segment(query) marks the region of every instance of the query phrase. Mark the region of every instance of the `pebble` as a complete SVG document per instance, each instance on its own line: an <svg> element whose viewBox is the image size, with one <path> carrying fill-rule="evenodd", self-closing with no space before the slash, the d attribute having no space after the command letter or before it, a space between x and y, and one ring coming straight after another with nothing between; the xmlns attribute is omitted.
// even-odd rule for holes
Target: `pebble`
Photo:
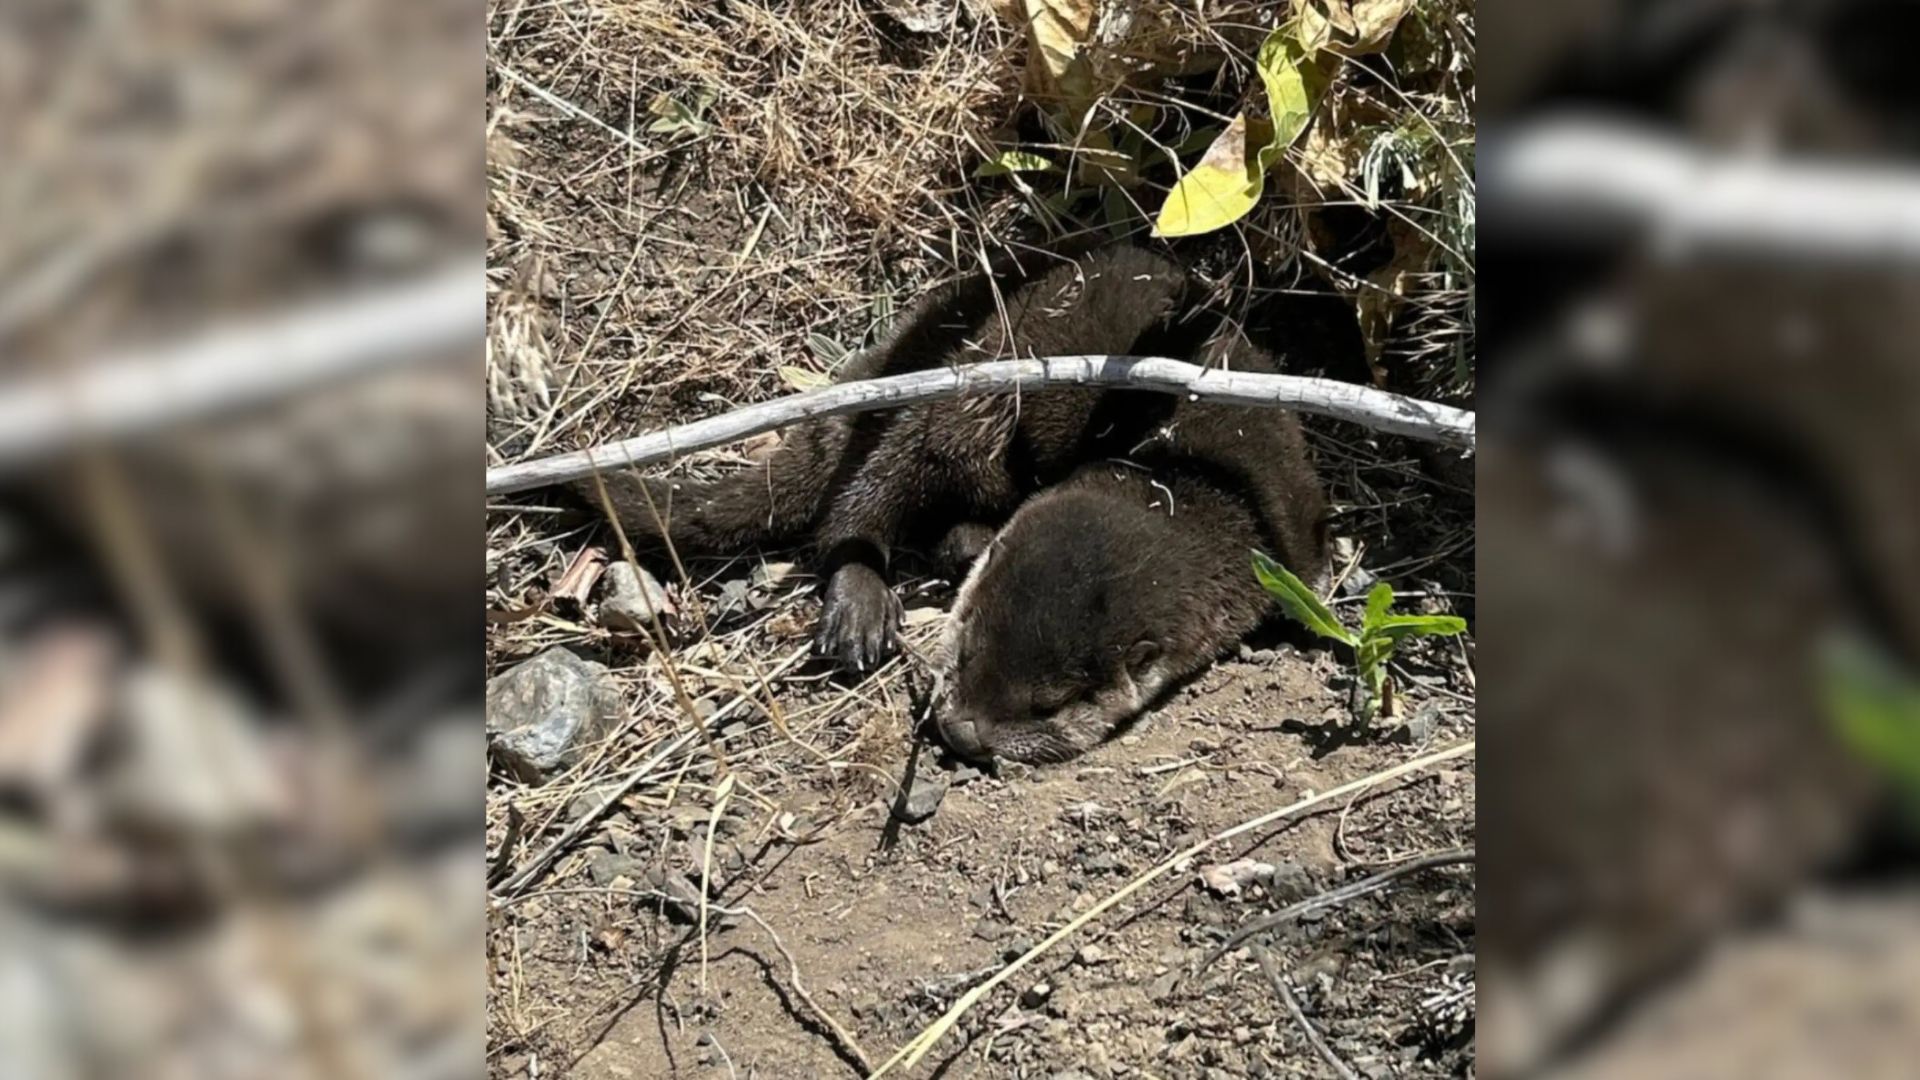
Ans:
<svg viewBox="0 0 1920 1080"><path fill-rule="evenodd" d="M1036 1009L1046 1002L1053 990L1049 983L1042 981L1032 985L1021 995L1020 1003L1024 1009Z"/></svg>
<svg viewBox="0 0 1920 1080"><path fill-rule="evenodd" d="M946 776L935 771L929 770L915 774L904 798L896 800L892 812L895 818L906 824L917 824L932 817L948 790L949 782Z"/></svg>
<svg viewBox="0 0 1920 1080"><path fill-rule="evenodd" d="M492 679L486 688L486 725L492 754L521 780L541 783L576 763L584 747L605 737L625 711L621 694L604 665L582 659L558 645Z"/></svg>
<svg viewBox="0 0 1920 1080"><path fill-rule="evenodd" d="M623 561L609 564L602 578L603 595L598 608L598 624L609 629L628 632L644 632L652 628L656 614L662 619L675 613L675 609L665 589L650 573L627 562Z"/></svg>
<svg viewBox="0 0 1920 1080"><path fill-rule="evenodd" d="M1094 966L1106 961L1108 957L1104 949L1096 944L1090 943L1081 947L1076 954L1076 959L1082 966Z"/></svg>

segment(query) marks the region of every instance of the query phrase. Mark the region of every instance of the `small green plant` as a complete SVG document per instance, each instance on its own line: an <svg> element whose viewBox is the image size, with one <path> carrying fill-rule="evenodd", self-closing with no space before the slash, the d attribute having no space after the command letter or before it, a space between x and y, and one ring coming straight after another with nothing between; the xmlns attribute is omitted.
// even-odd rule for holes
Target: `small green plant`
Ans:
<svg viewBox="0 0 1920 1080"><path fill-rule="evenodd" d="M1910 825L1920 830L1920 681L1882 652L1852 637L1840 637L1828 642L1821 656L1827 710L1843 741L1856 754L1883 772L1894 784L1905 802Z"/></svg>
<svg viewBox="0 0 1920 1080"><path fill-rule="evenodd" d="M1392 614L1393 589L1382 581L1369 592L1361 629L1357 634L1347 629L1313 590L1291 572L1261 552L1254 551L1253 566L1256 577L1292 617L1317 634L1345 644L1352 650L1356 673L1367 696L1358 716L1363 720L1377 715L1384 705L1388 691L1388 665L1399 642L1414 636L1452 636L1466 631L1465 620L1457 616Z"/></svg>
<svg viewBox="0 0 1920 1080"><path fill-rule="evenodd" d="M666 93L657 94L649 105L649 112L655 118L647 127L648 132L664 135L671 139L697 140L713 133L714 125L706 115L717 99L717 93L702 87L692 94L690 102L683 102Z"/></svg>

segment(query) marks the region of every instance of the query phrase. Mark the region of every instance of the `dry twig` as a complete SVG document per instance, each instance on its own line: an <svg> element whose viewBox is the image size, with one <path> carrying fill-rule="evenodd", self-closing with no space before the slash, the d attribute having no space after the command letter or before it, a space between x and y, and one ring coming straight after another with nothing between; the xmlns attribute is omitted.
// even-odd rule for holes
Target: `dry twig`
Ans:
<svg viewBox="0 0 1920 1080"><path fill-rule="evenodd" d="M1356 423L1379 431L1463 447L1474 444L1475 422L1471 412L1337 380L1216 370L1166 358L1101 355L997 361L849 382L737 409L718 416L594 448L489 469L486 493L505 494L584 478L597 472L660 462L808 420L898 407L968 395L1017 393L1042 385L1107 386L1188 395L1191 400L1250 406L1285 407Z"/></svg>

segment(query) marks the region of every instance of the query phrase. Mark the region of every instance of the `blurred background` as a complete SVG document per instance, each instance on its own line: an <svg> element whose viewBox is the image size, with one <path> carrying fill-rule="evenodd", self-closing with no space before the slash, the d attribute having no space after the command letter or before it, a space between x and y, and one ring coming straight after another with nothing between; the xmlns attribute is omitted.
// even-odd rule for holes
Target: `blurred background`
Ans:
<svg viewBox="0 0 1920 1080"><path fill-rule="evenodd" d="M480 10L457 0L12 1L0 7L0 594L0 1077L470 1077L481 1072L482 787L476 596L481 580L482 131Z"/></svg>
<svg viewBox="0 0 1920 1080"><path fill-rule="evenodd" d="M1904 46L1920 28L1920 4L1882 0L1487 0L1481 6L1481 442L1478 481L1482 687L1480 1065L1487 1076L1909 1076L1920 1055L1920 878L1914 871L1920 792L1920 390L1920 104Z"/></svg>

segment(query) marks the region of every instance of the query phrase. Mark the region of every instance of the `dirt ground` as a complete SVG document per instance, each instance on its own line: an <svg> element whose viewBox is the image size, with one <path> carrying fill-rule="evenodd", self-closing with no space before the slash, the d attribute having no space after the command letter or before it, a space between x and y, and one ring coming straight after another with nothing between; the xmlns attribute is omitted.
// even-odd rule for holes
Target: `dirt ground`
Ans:
<svg viewBox="0 0 1920 1080"><path fill-rule="evenodd" d="M938 1016L962 991L1170 853L1260 813L1472 735L1465 706L1434 694L1425 739L1415 746L1405 726L1348 743L1333 657L1284 647L1218 665L1126 735L1076 763L969 778L962 769L934 817L919 826L893 826L884 796L850 804L812 785L767 799L772 805L720 821L715 873L719 906L749 907L779 936L810 995L878 1062ZM1226 930L1274 905L1302 898L1406 858L1471 842L1474 786L1471 767L1445 768L1328 806L1327 812L1217 850L1066 941L980 1005L936 1053L948 1076L1331 1076L1244 949L1197 968ZM793 992L793 970L766 930L743 918L711 938L703 980L696 928L661 912L640 881L652 867L675 867L697 882L707 817L697 803L669 814L618 818L537 890L495 917L496 1008L528 1026L529 1038L493 1060L493 1075L813 1077L857 1072ZM1460 999L1471 1001L1474 910L1470 871L1431 870L1375 896L1310 917L1272 939L1279 966L1294 982L1309 1019L1347 1063L1366 1076L1461 1075L1468 1063ZM1276 867L1271 883L1225 898L1199 884L1197 870L1246 856Z"/></svg>

